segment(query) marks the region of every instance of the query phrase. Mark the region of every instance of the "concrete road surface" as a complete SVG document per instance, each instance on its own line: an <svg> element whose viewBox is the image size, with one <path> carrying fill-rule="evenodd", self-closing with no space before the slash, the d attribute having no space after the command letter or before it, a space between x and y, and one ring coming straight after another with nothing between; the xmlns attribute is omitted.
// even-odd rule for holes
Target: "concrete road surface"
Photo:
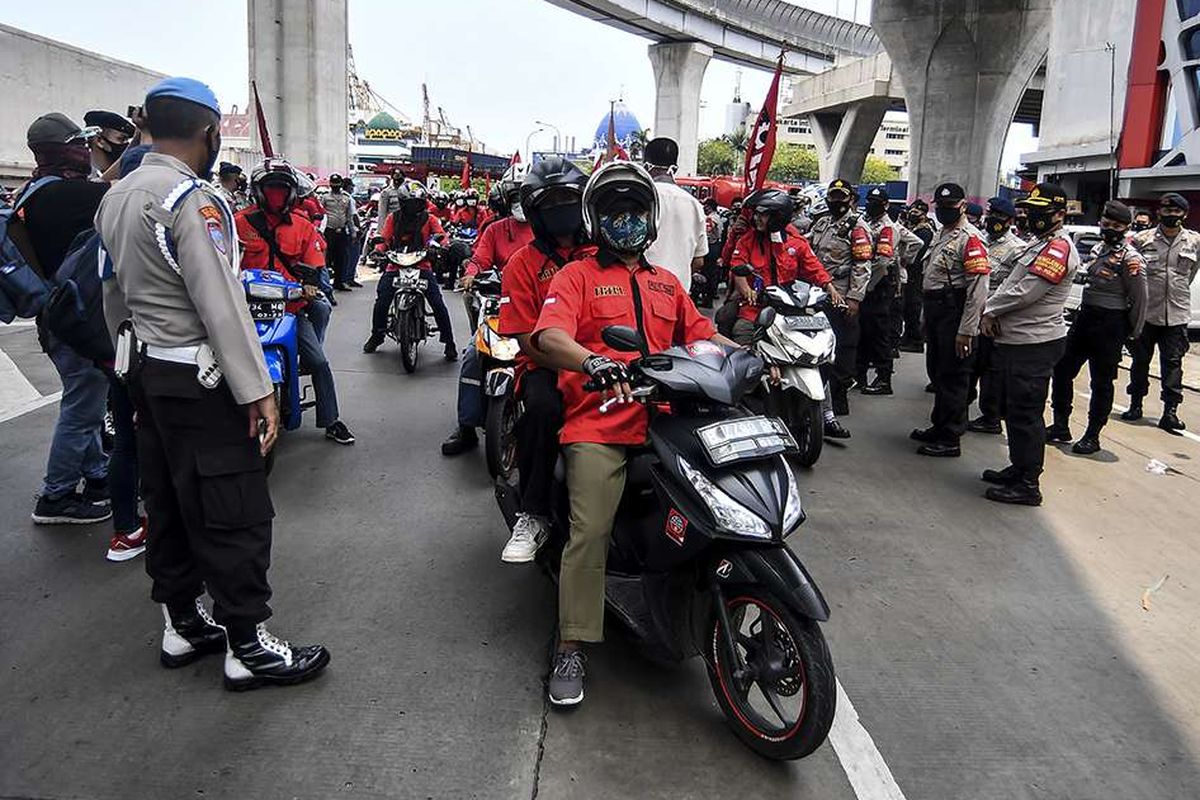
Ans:
<svg viewBox="0 0 1200 800"><path fill-rule="evenodd" d="M35 527L29 519L56 413L57 376L36 349L31 328L0 328L4 382L27 380L0 399L0 564L0 798L753 798L986 800L1196 797L1200 789L1200 508L1200 441L1114 421L1105 431L1104 452L1088 460L1049 450L1043 509L1001 507L983 500L979 471L1005 463L1003 437L969 436L961 460L919 459L907 435L929 412L920 356L903 359L894 398L853 398L852 441L829 446L816 468L800 477L810 520L791 540L834 608L826 630L844 693L835 739L803 762L771 764L748 752L726 729L698 661L668 670L645 663L616 631L591 655L587 703L571 715L547 712L541 683L555 614L554 593L535 569L503 565L497 556L506 537L479 453L445 460L437 447L452 424L457 366L442 362L437 344L426 345L418 374L403 375L394 345L362 355L373 285L340 298L329 342L345 419L359 438L355 447L339 448L310 427L284 437L271 483L276 507L273 629L296 642L323 641L334 655L327 675L302 687L235 695L221 689L219 657L170 673L157 665L161 612L150 602L142 562L106 563L107 527ZM1183 416L1200 430L1200 403L1187 403ZM1163 476L1146 470L1151 458L1170 466ZM459 296L450 296L464 343Z"/></svg>

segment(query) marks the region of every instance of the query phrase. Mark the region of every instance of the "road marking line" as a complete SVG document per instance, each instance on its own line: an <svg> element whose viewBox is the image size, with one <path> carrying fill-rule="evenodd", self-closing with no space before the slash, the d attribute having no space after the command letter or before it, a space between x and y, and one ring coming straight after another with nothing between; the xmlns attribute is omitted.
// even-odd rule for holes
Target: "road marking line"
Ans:
<svg viewBox="0 0 1200 800"><path fill-rule="evenodd" d="M1200 444L1200 435L1186 430L1176 431L1179 435ZM1128 407L1114 402L1113 407L1114 410L1122 413L1128 410ZM1081 397L1090 400L1092 395L1089 393L1077 391L1076 394Z"/></svg>
<svg viewBox="0 0 1200 800"><path fill-rule="evenodd" d="M840 682L836 680L836 715L828 737L858 800L906 800L904 796L870 735L860 722L858 714Z"/></svg>
<svg viewBox="0 0 1200 800"><path fill-rule="evenodd" d="M41 397L41 393L32 385L9 356L0 348L0 411L20 406Z"/></svg>
<svg viewBox="0 0 1200 800"><path fill-rule="evenodd" d="M58 391L50 395L42 396L23 405L18 407L0 411L0 423L6 422L61 400L62 392Z"/></svg>

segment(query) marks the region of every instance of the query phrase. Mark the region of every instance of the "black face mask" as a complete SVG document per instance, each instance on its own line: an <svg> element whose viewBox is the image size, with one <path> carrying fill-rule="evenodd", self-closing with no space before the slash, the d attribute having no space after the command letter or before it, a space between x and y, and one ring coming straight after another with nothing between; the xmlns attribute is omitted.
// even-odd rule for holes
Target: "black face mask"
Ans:
<svg viewBox="0 0 1200 800"><path fill-rule="evenodd" d="M849 209L849 201L829 201L827 204L829 210L834 217L842 217Z"/></svg>
<svg viewBox="0 0 1200 800"><path fill-rule="evenodd" d="M877 218L886 213L887 207L887 203L882 201L874 200L869 200L866 205L866 211L867 215L873 218Z"/></svg>
<svg viewBox="0 0 1200 800"><path fill-rule="evenodd" d="M1125 236L1125 232L1119 230L1107 228L1102 228L1100 232L1102 238L1105 243L1111 246L1115 246L1123 241Z"/></svg>
<svg viewBox="0 0 1200 800"><path fill-rule="evenodd" d="M1054 212L1047 210L1030 210L1027 215L1029 229L1038 234L1043 234L1050 230L1054 225Z"/></svg>
<svg viewBox="0 0 1200 800"><path fill-rule="evenodd" d="M572 204L553 206L542 210L539 215L542 226L548 235L555 238L573 235L582 227L582 205Z"/></svg>
<svg viewBox="0 0 1200 800"><path fill-rule="evenodd" d="M985 220L985 226L987 231L995 238L1002 237L1008 229L1010 222L1006 219L994 216L988 216Z"/></svg>
<svg viewBox="0 0 1200 800"><path fill-rule="evenodd" d="M1134 232L1138 232L1150 229L1152 227L1150 223L1146 222L1141 222L1135 221L1130 228Z"/></svg>
<svg viewBox="0 0 1200 800"><path fill-rule="evenodd" d="M209 140L206 140L207 158L207 165L199 176L205 180L212 180L213 176L213 168L216 166L222 142L219 134L215 137L215 146L209 144Z"/></svg>
<svg viewBox="0 0 1200 800"><path fill-rule="evenodd" d="M1160 213L1159 221L1163 228L1168 229L1177 229L1183 226L1184 215L1172 214L1164 214Z"/></svg>
<svg viewBox="0 0 1200 800"><path fill-rule="evenodd" d="M935 209L935 216L938 222L944 226L954 225L962 218L963 210L957 207L944 207L940 206Z"/></svg>

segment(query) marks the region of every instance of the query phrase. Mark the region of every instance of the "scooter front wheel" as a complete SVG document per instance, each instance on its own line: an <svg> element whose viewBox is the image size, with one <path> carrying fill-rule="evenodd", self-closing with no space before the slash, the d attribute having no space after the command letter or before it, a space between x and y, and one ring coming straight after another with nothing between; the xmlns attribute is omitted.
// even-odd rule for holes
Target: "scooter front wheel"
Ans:
<svg viewBox="0 0 1200 800"><path fill-rule="evenodd" d="M820 403L798 392L788 392L789 396L787 423L798 446L797 459L802 466L811 467L818 461L822 451L824 436L824 418Z"/></svg>
<svg viewBox="0 0 1200 800"><path fill-rule="evenodd" d="M509 481L516 466L516 438L515 431L517 416L517 402L510 391L502 396L489 398L485 424L485 455L489 474L493 479L500 478Z"/></svg>
<svg viewBox="0 0 1200 800"><path fill-rule="evenodd" d="M417 329L418 325L414 314L410 311L405 313L399 324L399 345L402 365L406 373L412 373L416 371L418 360L418 350L420 339Z"/></svg>
<svg viewBox="0 0 1200 800"><path fill-rule="evenodd" d="M824 742L832 725L836 706L836 685L832 659L817 622L799 617L764 588L755 585L729 597L727 607L735 653L731 660L719 616L714 614L709 636L708 672L715 697L738 738L758 754L778 761L806 757Z"/></svg>

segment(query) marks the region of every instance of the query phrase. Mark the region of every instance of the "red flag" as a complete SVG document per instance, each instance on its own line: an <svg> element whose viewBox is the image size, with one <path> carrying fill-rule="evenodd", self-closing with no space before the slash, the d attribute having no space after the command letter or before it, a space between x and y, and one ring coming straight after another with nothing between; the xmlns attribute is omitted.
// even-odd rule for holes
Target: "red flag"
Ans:
<svg viewBox="0 0 1200 800"><path fill-rule="evenodd" d="M521 159L520 155L519 151L515 151L510 161L510 167L515 166L521 163Z"/></svg>
<svg viewBox="0 0 1200 800"><path fill-rule="evenodd" d="M252 81L252 88L256 110L257 123L259 134L264 156L269 158L273 156L273 149L271 143L263 109L259 97L255 81Z"/></svg>
<svg viewBox="0 0 1200 800"><path fill-rule="evenodd" d="M762 108L756 119L748 141L744 171L744 182L746 194L763 188L776 147L778 93L783 64L783 55L781 52L774 75Z"/></svg>
<svg viewBox="0 0 1200 800"><path fill-rule="evenodd" d="M485 174L485 190L484 195L486 196L490 194L491 186L491 180L490 173Z"/></svg>
<svg viewBox="0 0 1200 800"><path fill-rule="evenodd" d="M470 161L471 154L469 150L466 158L460 180L460 189L469 189L471 180Z"/></svg>
<svg viewBox="0 0 1200 800"><path fill-rule="evenodd" d="M606 150L598 158L595 166L618 159L629 160L629 155L616 139L615 130L615 101L610 103L610 115L606 139Z"/></svg>

